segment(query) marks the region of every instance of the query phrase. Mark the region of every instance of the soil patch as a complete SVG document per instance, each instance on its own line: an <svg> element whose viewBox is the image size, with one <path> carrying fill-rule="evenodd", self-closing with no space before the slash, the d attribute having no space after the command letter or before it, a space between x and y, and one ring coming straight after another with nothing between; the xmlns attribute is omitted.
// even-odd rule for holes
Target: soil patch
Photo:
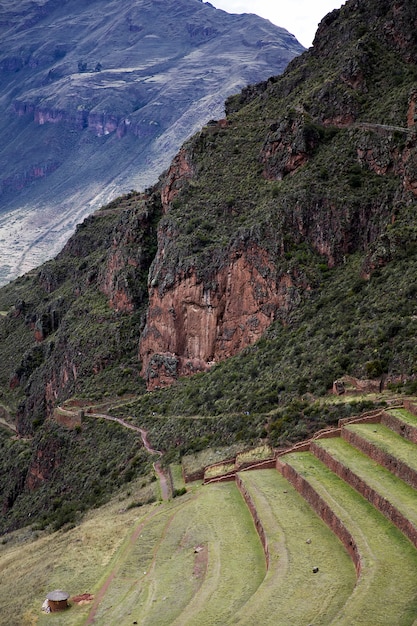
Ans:
<svg viewBox="0 0 417 626"><path fill-rule="evenodd" d="M70 601L79 604L84 604L88 602L90 602L94 600L94 594L85 593L72 597Z"/></svg>

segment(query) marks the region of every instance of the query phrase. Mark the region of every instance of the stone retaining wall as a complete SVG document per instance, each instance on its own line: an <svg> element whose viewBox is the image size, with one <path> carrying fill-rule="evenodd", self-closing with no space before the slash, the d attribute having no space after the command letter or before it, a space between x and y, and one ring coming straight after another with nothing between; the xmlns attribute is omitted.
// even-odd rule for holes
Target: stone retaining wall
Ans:
<svg viewBox="0 0 417 626"><path fill-rule="evenodd" d="M417 405L411 401L407 399L403 401L403 404L405 409L411 413L415 416L417 416Z"/></svg>
<svg viewBox="0 0 417 626"><path fill-rule="evenodd" d="M340 540L346 549L354 564L356 572L358 578L361 572L361 557L353 537L340 519L325 501L308 482L305 478L300 475L294 468L277 458L276 465L277 469L295 488L300 494L309 504L330 529Z"/></svg>
<svg viewBox="0 0 417 626"><path fill-rule="evenodd" d="M186 483L194 482L195 481L204 479L205 468L204 467L197 470L193 472L187 473L182 466L182 473L185 484Z"/></svg>
<svg viewBox="0 0 417 626"><path fill-rule="evenodd" d="M316 444L312 444L311 448L311 452L319 459L333 472L358 492L388 519L417 547L417 528L393 505L371 487L351 470L334 458L325 450Z"/></svg>
<svg viewBox="0 0 417 626"><path fill-rule="evenodd" d="M75 412L67 411L59 408L55 408L54 411L53 416L56 422L65 427L69 429L74 429L82 424L82 411Z"/></svg>
<svg viewBox="0 0 417 626"><path fill-rule="evenodd" d="M277 453L277 457L286 455L286 454L294 452L308 452L312 441L320 439L333 438L340 436L341 430L338 426L337 428L329 428L323 429L319 431L311 438L307 440L296 443L292 447L284 449Z"/></svg>
<svg viewBox="0 0 417 626"><path fill-rule="evenodd" d="M272 459L268 459L261 461L243 464L240 466L238 471L247 471L265 469L275 469L276 465L276 459L274 458Z"/></svg>
<svg viewBox="0 0 417 626"><path fill-rule="evenodd" d="M356 417L351 417L341 418L337 421L340 428L347 424L352 423L380 423L383 412L381 409L376 409L371 411L370 411Z"/></svg>
<svg viewBox="0 0 417 626"><path fill-rule="evenodd" d="M234 470L227 473L220 475L206 478L205 476L204 479L204 485L222 482L230 482L235 481L236 474L236 470Z"/></svg>
<svg viewBox="0 0 417 626"><path fill-rule="evenodd" d="M343 429L341 436L345 441L365 454L373 460L407 483L417 490L417 471L396 457L383 450L376 445L370 442L358 434L347 429Z"/></svg>
<svg viewBox="0 0 417 626"><path fill-rule="evenodd" d="M255 505L240 476L236 474L236 484L242 495L248 507L252 517L258 534L262 544L265 556L267 569L269 569L269 550L268 543L265 531L261 521L259 518L257 510Z"/></svg>
<svg viewBox="0 0 417 626"><path fill-rule="evenodd" d="M416 444L417 444L417 428L414 426L405 422L399 418L387 411L384 411L381 418L381 423L395 432L404 438Z"/></svg>

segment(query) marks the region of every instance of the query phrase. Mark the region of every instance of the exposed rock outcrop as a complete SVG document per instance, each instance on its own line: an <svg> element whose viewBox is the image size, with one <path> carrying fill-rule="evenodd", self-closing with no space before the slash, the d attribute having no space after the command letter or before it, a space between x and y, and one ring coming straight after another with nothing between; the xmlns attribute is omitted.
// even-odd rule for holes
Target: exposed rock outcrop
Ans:
<svg viewBox="0 0 417 626"><path fill-rule="evenodd" d="M320 138L319 129L305 119L305 115L301 112L287 117L279 123L271 125L271 131L266 140L260 156L260 161L265 165L263 175L270 180L280 180L289 174L296 172L300 167L306 163L320 142Z"/></svg>
<svg viewBox="0 0 417 626"><path fill-rule="evenodd" d="M392 231L402 207L409 207L417 191L416 141L415 136L416 93L407 76L412 47L406 22L402 42L374 24L386 24L390 13L409 11L403 2L391 9L353 0L321 22L315 49L293 61L284 75L245 89L240 96L228 100L229 120L211 121L182 147L158 183L141 196L131 192L120 205L112 204L85 220L57 258L57 264L47 264L39 270L38 281L49 297L35 307L24 305L25 323L41 352L30 349L8 373L7 385L28 395L18 412L21 432L30 432L32 417L52 414L54 405L79 388L84 377L102 375L119 356L119 321L124 320L130 348L139 351L143 374L150 389L170 384L179 377L205 370L256 342L276 319L287 325L300 303L319 286L328 269L343 265L350 254L362 254L361 277L366 278L393 258L401 243ZM110 350L81 326L79 336L68 338L66 316L72 305L52 295L68 281L75 304L86 295L86 303L76 307L76 316L93 315L97 337L107 324L117 331ZM399 103L383 99L381 119L375 114L374 101L381 82L389 77L375 52L375 38L390 60L393 49L401 56L396 70L407 88L401 86ZM116 132L125 113L104 116L95 108L96 133ZM57 106L49 119L37 116L45 123L91 124L84 108L70 121ZM190 28L191 39L213 40L217 32ZM37 115L37 104L28 102L15 110L24 118ZM82 84L89 72L83 69L78 77ZM363 36L356 33L363 21L366 25Z"/></svg>
<svg viewBox="0 0 417 626"><path fill-rule="evenodd" d="M147 379L149 388L169 384L178 377L209 369L214 363L232 356L261 337L280 311L289 312L298 298L297 286L289 274L278 275L273 263L265 250L255 245L249 247L231 252L221 268L212 278L209 285L197 277L195 271L176 275L173 285L165 291L152 284L154 273L150 274L151 284L147 321L140 343L140 357L143 363L142 373Z"/></svg>
<svg viewBox="0 0 417 626"><path fill-rule="evenodd" d="M100 288L108 298L111 307L118 312L131 313L143 304L147 297L147 289L145 279L146 274L155 254L156 230L158 220L161 214L161 204L159 196L155 194L152 198L144 198L139 201L137 208L129 210L125 214L121 214L119 222L113 233L111 247L108 253L106 262L99 278Z"/></svg>
<svg viewBox="0 0 417 626"><path fill-rule="evenodd" d="M322 21L314 48L294 60L282 75L250 87L227 101L228 120L210 121L185 144L159 182L142 194L132 192L102 208L83 222L55 259L0 290L0 392L19 433L4 459L18 469L14 476L2 470L2 507L8 518L1 528L12 528L28 521L14 501L39 485L56 483L60 473L54 446L46 443L60 439L63 462L59 493L66 493L65 467L90 427L87 451L103 442L100 423L83 422L69 432L51 419L69 396L100 402L107 398L129 398L129 406L118 407L147 422L170 454L181 454L211 445L267 437L277 446L334 419L336 411L351 411L349 404L329 410L313 401L328 392L334 379L376 377L378 391L382 380L414 392L416 366L417 168L415 64L417 8L412 0L351 0ZM120 171L119 155L128 155L136 169L135 133L152 134L165 123L171 132L176 124L161 115L178 95L185 97L182 72L174 76L158 65L152 77L136 67L121 76L111 68L89 71L99 61L90 59L71 72L71 51L56 49L57 72L50 73L48 48L43 56L22 48L21 63L12 49L0 67L0 81L19 78L43 66L43 87L53 87L54 98L15 98L22 104L16 119L25 145L22 158L31 159L30 128L37 114L37 131L45 140L41 163L48 163L48 149L55 144L65 153L80 148L83 164L69 182L74 195L85 178L100 187L102 179ZM136 441L129 459L120 461L126 446L122 440L110 467L105 443L100 473L93 454L89 485L81 470L73 500L75 512L81 484L88 491L83 501L91 504L90 494L113 488L121 471L130 481L138 452ZM194 83L206 121L216 115L202 93L211 79L212 58L202 46L217 40L217 31L187 17L187 36L194 45L192 59L204 52L210 62L209 73ZM122 99L116 88L106 111L94 101L84 108L59 96L69 71L67 86L90 98L89 83L99 86L107 79L123 86ZM169 37L153 42L140 11L123 15L123 34L148 37L159 54L173 43ZM145 394L145 377L149 390L170 385L180 377L203 371L243 351L241 356L166 392ZM243 59L268 50L270 39L261 35L255 44L245 40ZM95 161L97 145L110 147L109 170ZM51 491L46 487L33 495L38 517ZM159 102L147 110L142 94L156 88ZM106 15L106 34L120 40L119 21L112 32ZM125 82L130 78L141 91L135 99ZM29 2L27 18L44 19ZM184 416L180 433L171 434L178 415ZM172 91L159 99L161 79ZM190 421L182 431L187 415L208 417ZM210 9L208 3L193 3L201 12ZM149 7L167 7L167 2L145 3ZM168 155L169 147L159 135L159 144ZM8 137L16 138L16 127L11 124ZM129 190L135 183L126 167ZM120 3L108 2L120 15ZM63 3L51 0L44 10ZM78 469L89 457L83 451ZM65 139L55 142L57 128ZM60 238L51 221L52 237ZM114 431L105 442L117 439ZM340 537L350 540L340 527Z"/></svg>
<svg viewBox="0 0 417 626"><path fill-rule="evenodd" d="M417 194L414 132L416 100L415 89L409 92L406 112L403 92L401 117L389 106L385 118L397 121L391 124L373 118L372 91L376 89L375 73L383 80L384 69L376 52L377 45L396 52L405 64L412 62L415 49L408 19L417 19L408 2L397 2L392 6L352 0L339 11L332 12L321 23L313 50L294 60L284 75L245 89L240 95L229 99L225 109L231 117L221 130L215 123L179 153L161 184L161 195L166 219L159 224L158 251L150 272L147 320L139 351L149 388L165 385L180 376L207 369L214 363L235 354L258 339L275 318L283 319L312 285L303 274L303 254L315 252L329 268L342 264L349 254L361 252L366 254L361 276L366 277L391 259L398 244L384 233L387 225L395 222L398 203L410 201L409 193ZM296 180L310 165L315 174L294 185L294 193L281 199L280 184L273 188L276 200L269 219L265 218L262 235L246 234L240 246L237 230L220 253L200 226L211 206L211 219L223 219L224 230L237 218L250 223L250 186L246 191L247 197L236 199L235 189L223 189L216 202L194 200L204 169L217 170L218 180L222 178L221 168L210 156L212 147L219 144L219 158L230 157L222 166L234 168L232 155L243 149L249 151L253 136L231 116L250 103L255 108L255 102L268 130L257 156L265 180L285 183L286 177ZM271 119L268 98L281 102L280 116ZM199 225L201 233L195 246L185 239L184 232L194 235L194 224ZM242 182L236 178L237 195L244 194ZM229 152L223 150L222 137L233 137L227 145ZM207 150L204 165L200 159L201 145ZM394 21L397 14L401 22L401 37ZM291 269L284 270L288 256L292 257ZM184 202L183 214L173 206ZM305 248L296 262L298 246ZM323 74L317 64L327 64ZM221 214L219 207L223 201L226 206ZM408 70L397 67L398 75ZM244 219L241 208L246 203ZM212 178L213 189L218 183Z"/></svg>
<svg viewBox="0 0 417 626"><path fill-rule="evenodd" d="M10 6L6 3L0 7L0 32L3 44L0 53L0 91L3 114L0 120L0 190L2 211L18 210L25 236L9 237L7 226L0 222L0 236L4 241L0 254L0 285L58 253L76 224L118 195L154 184L160 172L167 167L183 142L211 118L223 116L225 98L246 85L282 72L292 58L304 50L291 33L255 15L233 15L198 0L168 0L162 3L143 0L126 0L121 7L117 0L93 0L87 4L49 1ZM20 210L26 204L32 208L30 216Z"/></svg>
<svg viewBox="0 0 417 626"><path fill-rule="evenodd" d="M32 491L38 488L53 475L54 472L59 466L61 459L61 455L58 441L48 441L38 447L31 461L25 482L25 489Z"/></svg>
<svg viewBox="0 0 417 626"><path fill-rule="evenodd" d="M186 181L192 177L193 173L192 159L189 151L184 148L183 147L174 158L164 178L161 191L161 200L164 212L168 211L169 207L176 197Z"/></svg>

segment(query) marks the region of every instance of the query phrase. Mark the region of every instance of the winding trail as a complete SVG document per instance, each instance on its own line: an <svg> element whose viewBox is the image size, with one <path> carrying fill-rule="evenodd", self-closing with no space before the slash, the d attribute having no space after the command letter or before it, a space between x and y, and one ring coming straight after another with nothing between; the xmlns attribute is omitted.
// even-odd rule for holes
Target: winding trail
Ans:
<svg viewBox="0 0 417 626"><path fill-rule="evenodd" d="M16 426L9 422L5 419L1 417L0 418L0 424L9 430L11 430L16 436L17 434L17 430Z"/></svg>
<svg viewBox="0 0 417 626"><path fill-rule="evenodd" d="M88 413L89 416L96 418L100 418L116 422L126 428L140 433L143 444L146 450L151 454L155 454L162 457L163 453L161 451L153 449L150 444L148 438L148 433L142 428L133 425L120 418L114 417L107 414L95 413ZM170 477L167 471L162 466L160 462L154 462L153 465L154 470L160 482L161 495L163 500L169 500L172 496L172 486Z"/></svg>
<svg viewBox="0 0 417 626"><path fill-rule="evenodd" d="M162 458L163 452L153 449L148 438L148 434L146 430L129 423L120 418L103 413L96 413L92 412L93 407L88 407L85 409L87 416L95 418L115 422L128 429L139 433L144 447L150 455L157 455ZM122 560L116 564L103 583L95 597L94 601L89 612L85 626L89 626L95 623L96 614L101 603L110 585L116 577L121 566ZM161 496L163 500L169 500L172 496L173 488L170 474L164 470L160 462L154 462L153 465L154 470L159 480L161 492ZM125 551L132 547L136 542L144 526L155 516L160 512L158 508L146 516L135 529L131 536L127 547ZM58 407L60 411L69 414L73 414L70 408Z"/></svg>
<svg viewBox="0 0 417 626"><path fill-rule="evenodd" d="M142 442L144 447L148 453L162 457L163 453L159 450L153 449L149 441L147 431L128 422L120 418L103 413L96 413L92 412L93 407L86 407L85 412L89 417L105 419L105 420L115 422L128 429L138 432L141 436ZM161 462L154 462L153 465L154 470L159 480L162 500L168 500L172 497L173 493L172 481L170 473L163 468ZM62 413L73 414L70 408L57 407Z"/></svg>

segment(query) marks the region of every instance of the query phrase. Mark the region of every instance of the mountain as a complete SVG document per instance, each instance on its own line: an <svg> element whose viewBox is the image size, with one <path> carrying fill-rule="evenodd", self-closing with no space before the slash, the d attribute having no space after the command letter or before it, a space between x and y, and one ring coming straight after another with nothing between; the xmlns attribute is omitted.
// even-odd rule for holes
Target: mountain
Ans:
<svg viewBox="0 0 417 626"><path fill-rule="evenodd" d="M283 74L251 86L226 101L227 119L209 123L185 143L157 183L142 193L132 192L109 203L84 221L57 257L0 290L0 386L4 419L15 426L21 439L4 438L0 490L3 500L3 531L26 523L28 514L54 516L53 499L64 492L68 506L84 507L106 496L118 483L146 470L146 462L134 462L127 447L115 441L102 423L94 441L95 424L87 409L102 403L112 415L122 415L148 431L154 449L165 451L166 461L179 458L188 451L262 439L280 447L369 404L331 404L328 393L335 380L340 393L348 386L379 392L389 387L399 393L416 391L417 152L416 134L417 10L412 1L351 0L321 21L312 49L293 60ZM84 414L76 429L69 430L56 423L68 399ZM105 458L124 471L99 464ZM98 454L85 454L93 446Z"/></svg>
<svg viewBox="0 0 417 626"><path fill-rule="evenodd" d="M96 0L86 3L79 0L24 0L0 3L0 93L2 113L0 121L0 208L0 285L57 254L82 218L121 193L152 185L185 140L211 118L223 116L225 98L246 85L283 71L290 60L304 49L286 30L254 15L231 15L198 0L128 0L122 4L114 0Z"/></svg>

